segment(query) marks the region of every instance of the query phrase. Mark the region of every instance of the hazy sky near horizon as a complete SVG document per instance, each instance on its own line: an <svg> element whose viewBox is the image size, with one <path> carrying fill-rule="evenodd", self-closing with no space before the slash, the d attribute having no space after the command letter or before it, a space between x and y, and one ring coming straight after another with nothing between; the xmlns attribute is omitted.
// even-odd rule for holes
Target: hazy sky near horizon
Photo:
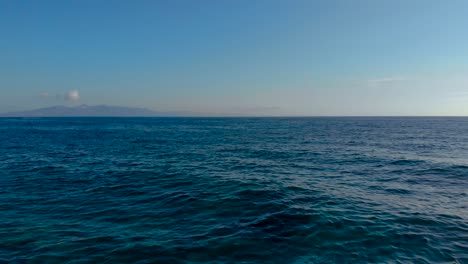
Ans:
<svg viewBox="0 0 468 264"><path fill-rule="evenodd" d="M161 111L189 111L211 115L235 114L248 115L468 115L468 0L264 0L220 1L216 0L134 1L20 1L6 0L0 2L0 112L22 110L55 105L100 104L143 107Z"/></svg>

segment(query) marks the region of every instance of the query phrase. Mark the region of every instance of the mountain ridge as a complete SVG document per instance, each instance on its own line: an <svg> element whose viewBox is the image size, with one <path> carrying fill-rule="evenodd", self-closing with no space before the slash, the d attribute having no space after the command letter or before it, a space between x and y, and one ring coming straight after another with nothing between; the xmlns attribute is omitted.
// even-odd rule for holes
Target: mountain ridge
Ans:
<svg viewBox="0 0 468 264"><path fill-rule="evenodd" d="M98 116L107 117L132 117L171 116L183 114L176 112L158 112L145 108L119 106L103 105L89 105L83 104L76 106L68 106L60 105L30 110L9 112L5 113L0 113L0 117L87 117Z"/></svg>

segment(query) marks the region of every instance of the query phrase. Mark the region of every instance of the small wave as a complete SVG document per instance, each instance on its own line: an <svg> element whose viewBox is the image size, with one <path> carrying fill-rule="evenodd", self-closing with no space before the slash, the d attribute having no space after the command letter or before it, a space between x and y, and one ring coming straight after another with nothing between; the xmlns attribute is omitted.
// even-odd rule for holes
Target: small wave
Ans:
<svg viewBox="0 0 468 264"><path fill-rule="evenodd" d="M420 160L411 160L404 159L400 160L396 160L389 163L392 165L401 166L414 165L418 165L422 163L424 163L424 161Z"/></svg>
<svg viewBox="0 0 468 264"><path fill-rule="evenodd" d="M385 189L385 191L391 194L402 195L408 195L414 193L411 191L406 189L394 188L389 188Z"/></svg>

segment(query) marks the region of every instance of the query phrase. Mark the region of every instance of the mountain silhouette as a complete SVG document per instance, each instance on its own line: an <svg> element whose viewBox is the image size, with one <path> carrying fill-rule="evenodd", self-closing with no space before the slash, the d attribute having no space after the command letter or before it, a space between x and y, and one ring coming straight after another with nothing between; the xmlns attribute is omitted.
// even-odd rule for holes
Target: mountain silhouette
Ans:
<svg viewBox="0 0 468 264"><path fill-rule="evenodd" d="M23 111L11 112L0 114L0 116L7 117L74 117L72 116L81 117L93 116L97 117L99 116L106 117L114 116L129 117L135 117L142 116L140 117L152 116L173 116L182 115L182 113L174 112L158 112L145 108L140 108L117 106L100 105L92 106L83 104L75 107L61 106L56 106L31 110Z"/></svg>

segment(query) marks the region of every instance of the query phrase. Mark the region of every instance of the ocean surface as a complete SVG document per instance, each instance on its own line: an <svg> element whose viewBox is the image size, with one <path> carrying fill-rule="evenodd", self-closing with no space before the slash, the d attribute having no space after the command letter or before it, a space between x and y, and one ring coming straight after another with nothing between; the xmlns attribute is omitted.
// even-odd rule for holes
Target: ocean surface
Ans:
<svg viewBox="0 0 468 264"><path fill-rule="evenodd" d="M0 263L468 263L468 118L393 118L0 118Z"/></svg>

